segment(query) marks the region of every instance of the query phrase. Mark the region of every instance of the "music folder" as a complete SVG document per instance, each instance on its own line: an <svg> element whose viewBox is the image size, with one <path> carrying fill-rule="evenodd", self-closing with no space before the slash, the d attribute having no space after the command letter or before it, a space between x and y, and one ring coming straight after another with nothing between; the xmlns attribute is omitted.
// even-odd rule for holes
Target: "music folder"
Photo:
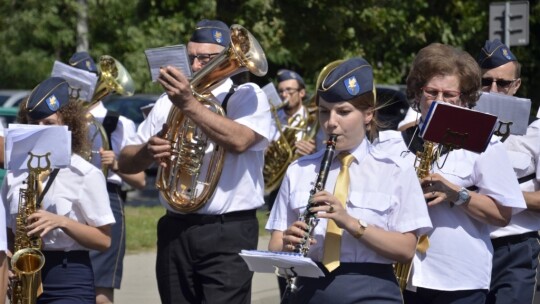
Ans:
<svg viewBox="0 0 540 304"><path fill-rule="evenodd" d="M277 252L254 250L242 250L239 254L244 260L251 271L265 273L275 273L281 276L289 276L312 277L314 278L326 276L313 260L296 253L284 252Z"/></svg>
<svg viewBox="0 0 540 304"><path fill-rule="evenodd" d="M493 133L494 127L497 121L497 116L465 108L442 102L434 101L431 105L425 120L421 123L420 132L420 136L425 140L441 144L453 149L464 149L475 152L480 153L485 151Z"/></svg>
<svg viewBox="0 0 540 304"><path fill-rule="evenodd" d="M492 114L498 117L497 129L500 123L510 123L509 128L510 134L517 135L524 135L528 127L529 117L531 109L531 100L526 98L521 98L493 92L483 92L478 100L474 110L487 113Z"/></svg>
<svg viewBox="0 0 540 304"><path fill-rule="evenodd" d="M269 82L271 83L269 83L262 87L263 92L266 94L269 102L273 107L279 107L282 103L282 101L273 83Z"/></svg>
<svg viewBox="0 0 540 304"><path fill-rule="evenodd" d="M191 64L188 57L186 45L179 44L181 45L176 45L154 48L148 49L144 51L150 71L152 82L156 82L159 75L159 71L161 67L169 66L173 66L179 69L188 79L192 78Z"/></svg>

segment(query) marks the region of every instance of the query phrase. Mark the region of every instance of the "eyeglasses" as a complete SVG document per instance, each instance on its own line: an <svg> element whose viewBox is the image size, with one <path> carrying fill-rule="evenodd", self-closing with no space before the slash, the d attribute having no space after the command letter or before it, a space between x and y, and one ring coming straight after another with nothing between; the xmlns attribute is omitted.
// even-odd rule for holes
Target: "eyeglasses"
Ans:
<svg viewBox="0 0 540 304"><path fill-rule="evenodd" d="M482 78L482 80L481 82L483 87L488 87L492 85L494 81L496 83L497 87L502 88L507 88L514 83L517 79L509 80L500 79L488 78Z"/></svg>
<svg viewBox="0 0 540 304"><path fill-rule="evenodd" d="M206 54L190 55L188 56L190 61L190 64L193 64L195 59L199 59L198 60L202 65L206 64L211 60L216 57L220 53L208 53L210 54Z"/></svg>
<svg viewBox="0 0 540 304"><path fill-rule="evenodd" d="M430 100L435 100L439 95L439 93L442 93L443 100L446 101L455 101L461 94L462 93L458 91L448 90L439 90L434 88L428 87L423 87L421 88L425 97Z"/></svg>
<svg viewBox="0 0 540 304"><path fill-rule="evenodd" d="M278 92L280 94L282 94L286 92L289 95L291 95L300 90L300 88L287 88L283 89L279 89Z"/></svg>

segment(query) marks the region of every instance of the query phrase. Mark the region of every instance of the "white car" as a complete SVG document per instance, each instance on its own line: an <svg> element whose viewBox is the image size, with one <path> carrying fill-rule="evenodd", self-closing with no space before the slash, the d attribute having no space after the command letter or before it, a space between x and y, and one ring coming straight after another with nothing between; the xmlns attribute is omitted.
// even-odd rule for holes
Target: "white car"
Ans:
<svg viewBox="0 0 540 304"><path fill-rule="evenodd" d="M31 92L32 91L26 90L0 90L0 105L3 107L17 107Z"/></svg>

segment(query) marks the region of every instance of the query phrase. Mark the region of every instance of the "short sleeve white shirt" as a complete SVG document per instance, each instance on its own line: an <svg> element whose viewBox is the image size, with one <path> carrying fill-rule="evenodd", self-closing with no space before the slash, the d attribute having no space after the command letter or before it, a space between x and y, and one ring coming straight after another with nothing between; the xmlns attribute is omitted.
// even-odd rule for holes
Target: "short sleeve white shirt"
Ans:
<svg viewBox="0 0 540 304"><path fill-rule="evenodd" d="M535 120L527 129L526 134L521 136L511 135L503 142L510 158L512 166L518 178L528 176L532 174L534 178L526 182L520 184L521 190L528 192L540 191L539 176L539 171L538 169L540 157L540 120ZM534 231L540 230L540 213L528 209L514 215L508 225L504 227L492 227L491 237L496 238L511 235L516 235Z"/></svg>
<svg viewBox="0 0 540 304"><path fill-rule="evenodd" d="M421 254L417 251L413 261L412 280L412 286L438 290L455 290L488 289L490 285L493 249L489 235L489 225L480 222L467 215L463 208L445 203L428 208L430 217L433 224L433 230L428 234L430 245L425 254ZM502 143L493 137L485 152L479 154L462 149L450 151L443 167L439 168L444 162L445 154L433 167L432 172L440 174L452 183L463 187L478 186L478 192L494 199L504 206L513 207L516 213L525 208L525 203L518 184L510 164L509 158ZM402 157L413 165L415 160L415 154L409 152L400 132L392 131L383 131L374 145L379 149Z"/></svg>
<svg viewBox="0 0 540 304"><path fill-rule="evenodd" d="M120 116L116 127L111 136L110 147L114 152L117 159L122 148L126 145L135 143L136 139L136 128L133 121L124 116ZM90 110L90 114L101 124L103 123L107 110L101 101L94 107ZM90 135L92 138L92 151L99 151L99 148L103 147L102 139L97 130L93 126L90 129ZM122 180L120 176L109 169L108 172L107 181L117 184L121 184ZM101 159L98 154L93 152L92 162L97 168L101 168Z"/></svg>
<svg viewBox="0 0 540 304"><path fill-rule="evenodd" d="M364 220L370 225L376 226L388 231L407 232L415 231L419 235L423 234L432 227L426 206L423 202L423 195L412 165L406 165L401 159L373 150L369 141L364 140L360 146L349 152L356 157L349 169L350 179L349 193L346 205L347 211L351 216ZM288 169L280 189L266 226L266 230L274 230L283 231L299 218L305 210L318 173L321 161L325 151L321 150L311 155L304 156L293 162ZM342 236L340 262L347 262L394 263L389 259L381 256L348 233L344 232ZM308 255L315 261L322 261L327 220L321 218L314 230L314 237L318 242L311 246ZM335 157L330 169L325 189L329 192L333 191L340 168L340 161Z"/></svg>
<svg viewBox="0 0 540 304"><path fill-rule="evenodd" d="M43 209L52 213L65 216L72 220L95 227L116 223L111 209L103 173L78 155L72 154L70 167L60 169L60 170L44 197L42 204ZM2 186L2 194L1 198L7 214L6 225L16 232L16 219L18 211L20 188L26 188L25 182L29 173L20 171L9 171ZM88 250L65 233L62 229L56 228L45 235L42 240L44 250L62 251L83 250ZM44 186L50 180L45 180Z"/></svg>
<svg viewBox="0 0 540 304"><path fill-rule="evenodd" d="M264 151L269 144L271 118L269 105L266 95L256 84L246 83L239 86L229 100L226 107L227 117L251 129L263 137L260 141L251 146L248 150L240 154L236 153L225 152L224 166L218 184L214 193L203 207L195 212L202 214L221 214L236 211L256 209L264 205L263 195L264 185L262 170L264 163ZM166 121L172 103L164 93L158 100L150 113L137 130L137 143L145 143L152 136L158 133ZM211 91L221 104L233 84L228 78L223 84ZM160 194L160 203L170 211L175 212L164 199Z"/></svg>

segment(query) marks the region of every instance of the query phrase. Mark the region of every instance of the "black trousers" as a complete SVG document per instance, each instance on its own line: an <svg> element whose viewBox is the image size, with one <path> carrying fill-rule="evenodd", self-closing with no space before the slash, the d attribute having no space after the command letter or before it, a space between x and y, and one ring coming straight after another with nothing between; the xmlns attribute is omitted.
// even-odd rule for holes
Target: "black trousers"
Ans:
<svg viewBox="0 0 540 304"><path fill-rule="evenodd" d="M498 238L492 240L494 250L491 286L486 303L509 304L532 303L536 287L536 271L538 264L538 256L540 252L540 246L538 238L538 232L534 231L529 233Z"/></svg>
<svg viewBox="0 0 540 304"><path fill-rule="evenodd" d="M239 304L251 302L251 283L253 274L238 253L243 249L256 249L258 238L258 221L254 210L249 210L214 216L188 215L179 215L168 213L159 220L157 232L158 236L157 250L156 273L159 293L162 303L214 303Z"/></svg>
<svg viewBox="0 0 540 304"><path fill-rule="evenodd" d="M446 291L421 288L417 288L416 292L405 290L403 294L405 304L483 304L486 299L487 290L480 289L472 290L466 290Z"/></svg>

